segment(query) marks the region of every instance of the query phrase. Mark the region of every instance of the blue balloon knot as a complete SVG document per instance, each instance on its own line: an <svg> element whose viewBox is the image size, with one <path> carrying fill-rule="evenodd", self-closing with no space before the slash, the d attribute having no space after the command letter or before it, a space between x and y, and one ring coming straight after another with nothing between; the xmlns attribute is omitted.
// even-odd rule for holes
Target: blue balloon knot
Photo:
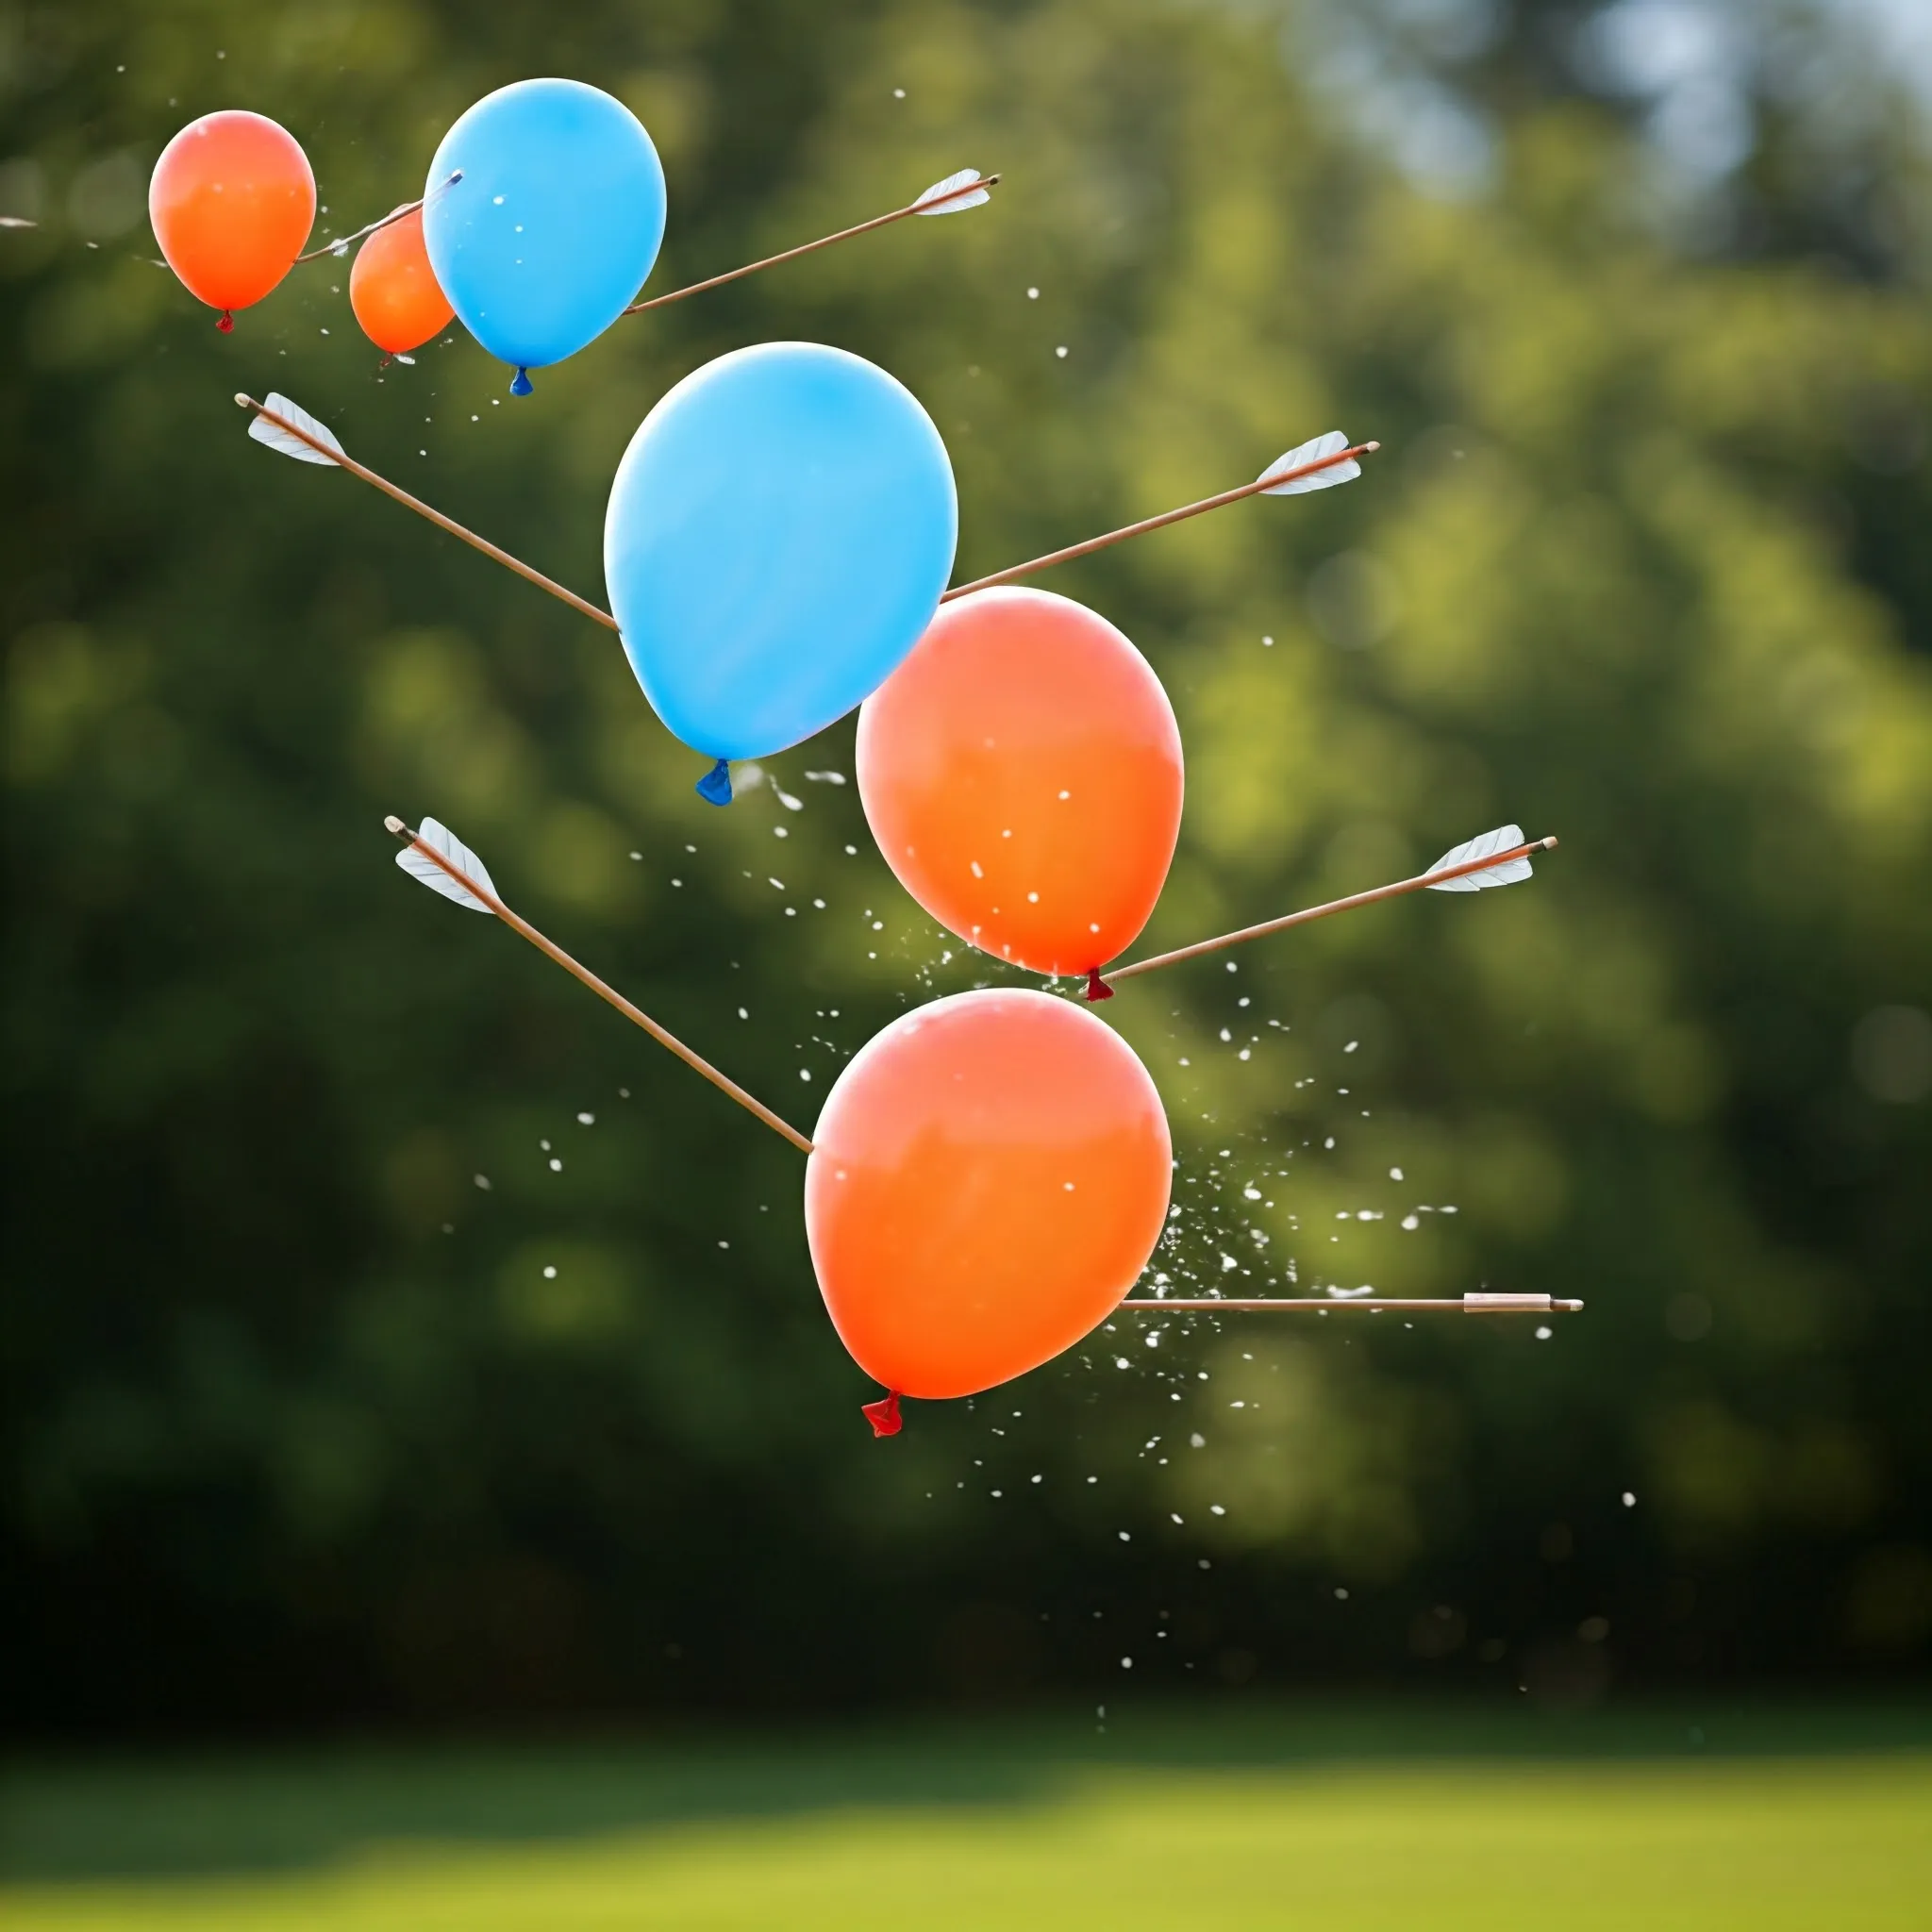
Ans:
<svg viewBox="0 0 1932 1932"><path fill-rule="evenodd" d="M714 806L724 807L732 802L733 796L728 761L721 757L709 772L696 783L694 789L701 797Z"/></svg>
<svg viewBox="0 0 1932 1932"><path fill-rule="evenodd" d="M519 366L516 370L508 391L516 396L525 396L533 392L533 387L525 368Z"/></svg>

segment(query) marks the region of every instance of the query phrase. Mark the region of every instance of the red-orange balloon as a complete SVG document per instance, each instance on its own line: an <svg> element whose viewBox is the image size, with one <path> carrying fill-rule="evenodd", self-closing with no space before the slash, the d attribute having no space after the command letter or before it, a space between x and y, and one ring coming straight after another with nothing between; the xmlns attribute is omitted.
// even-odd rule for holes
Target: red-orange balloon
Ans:
<svg viewBox="0 0 1932 1932"><path fill-rule="evenodd" d="M252 306L276 287L307 242L316 212L316 186L307 158L293 137L273 120L246 110L223 110L201 117L179 131L163 150L150 181L149 208L153 229L170 266L193 295L224 313Z"/></svg>
<svg viewBox="0 0 1932 1932"><path fill-rule="evenodd" d="M454 310L434 275L424 240L421 207L375 232L362 243L351 272L349 292L355 317L370 340L390 355L408 354L429 341L453 320Z"/></svg>
<svg viewBox="0 0 1932 1932"><path fill-rule="evenodd" d="M874 1038L844 1069L820 1114L806 1176L806 1225L815 1269L830 1317L859 1367L895 1394L936 1399L969 1395L1032 1370L1078 1341L1108 1316L1140 1275L1165 1224L1173 1161L1166 1116L1150 1076L1131 1047L1084 1007L1040 991L1014 989L970 991L911 1010Z"/></svg>
<svg viewBox="0 0 1932 1932"><path fill-rule="evenodd" d="M882 853L911 896L951 931L994 956L1044 974L1086 973L1116 958L1141 932L1161 891L1175 845L1183 795L1183 753L1174 716L1160 682L1135 646L1105 618L1064 597L1027 588L993 588L944 605L907 659L861 708L856 762L862 806Z"/></svg>

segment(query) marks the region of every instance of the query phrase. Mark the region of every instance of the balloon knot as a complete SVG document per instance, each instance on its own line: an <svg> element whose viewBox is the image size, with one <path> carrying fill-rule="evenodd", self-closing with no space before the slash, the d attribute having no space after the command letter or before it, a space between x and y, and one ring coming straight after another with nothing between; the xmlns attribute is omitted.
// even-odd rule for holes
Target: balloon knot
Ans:
<svg viewBox="0 0 1932 1932"><path fill-rule="evenodd" d="M378 374L386 371L393 359L392 355L385 353L378 364Z"/></svg>
<svg viewBox="0 0 1932 1932"><path fill-rule="evenodd" d="M508 392L516 396L526 396L534 391L525 367L517 366Z"/></svg>
<svg viewBox="0 0 1932 1932"><path fill-rule="evenodd" d="M1111 999L1114 995L1114 991L1101 976L1098 966L1090 969L1085 992L1086 999L1091 1003Z"/></svg>
<svg viewBox="0 0 1932 1932"><path fill-rule="evenodd" d="M724 807L732 803L733 796L728 761L721 757L709 772L696 783L694 789L699 795L713 806Z"/></svg>
<svg viewBox="0 0 1932 1932"><path fill-rule="evenodd" d="M219 332L225 334L232 333L234 326L233 315L229 310L225 308L219 314L215 325Z"/></svg>
<svg viewBox="0 0 1932 1932"><path fill-rule="evenodd" d="M872 1424L875 1439L898 1434L902 1427L898 1391L892 1391L883 1400L861 1406L861 1411Z"/></svg>

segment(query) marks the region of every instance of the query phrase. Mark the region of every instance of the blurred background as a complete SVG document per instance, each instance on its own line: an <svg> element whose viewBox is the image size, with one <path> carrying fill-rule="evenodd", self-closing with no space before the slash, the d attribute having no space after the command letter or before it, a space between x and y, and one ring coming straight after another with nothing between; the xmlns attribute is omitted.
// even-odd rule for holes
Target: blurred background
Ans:
<svg viewBox="0 0 1932 1932"><path fill-rule="evenodd" d="M591 0L568 6L94 0L0 8L0 215L4 355L7 1210L0 1507L8 1727L28 1762L112 1748L598 1731L721 1739L746 1724L1063 1722L1066 1749L1112 1750L1129 1707L1225 1726L1340 1696L1359 1711L1483 1710L1510 1724L1728 1704L1921 1711L1932 1642L1932 13L1916 0ZM1132 1317L1024 1381L873 1441L804 1250L798 1158L526 948L401 878L383 814L451 822L519 910L807 1127L842 1060L906 1005L1003 976L924 920L879 861L858 807L848 722L771 763L725 813L693 797L702 763L658 726L608 635L349 480L249 443L234 391L289 392L375 467L585 593L599 596L603 495L651 402L709 357L772 337L838 342L901 376L947 437L961 491L961 579L1250 477L1284 447L1335 425L1383 449L1345 492L1243 505L1051 575L1136 640L1174 697L1191 765L1183 843L1148 948L1399 877L1505 819L1562 839L1531 885L1476 899L1408 898L1140 984L1105 1010L1151 1066L1173 1116L1182 1211L1152 1267L1161 1287L1580 1294L1588 1311L1555 1324ZM225 338L156 260L144 184L165 140L197 113L245 105L286 124L317 171L320 242L417 194L439 136L483 92L543 72L597 82L641 115L666 162L671 227L649 293L880 212L968 164L1006 176L990 208L891 230L616 327L521 401L461 332L386 370L349 315L345 264L305 266ZM89 1780L16 1787L8 1845L51 1871L131 1803Z"/></svg>

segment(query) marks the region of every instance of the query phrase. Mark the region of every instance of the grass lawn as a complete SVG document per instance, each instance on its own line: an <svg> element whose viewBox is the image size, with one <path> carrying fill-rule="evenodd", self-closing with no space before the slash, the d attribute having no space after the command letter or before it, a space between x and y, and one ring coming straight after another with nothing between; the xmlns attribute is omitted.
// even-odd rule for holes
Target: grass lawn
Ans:
<svg viewBox="0 0 1932 1932"><path fill-rule="evenodd" d="M1932 1720L1926 1713L1687 1716L1662 1712L1553 1723L1528 1714L1312 1712L1286 1707L1236 1713L1116 1712L1104 1737L1088 1722L922 1725L826 1737L457 1751L357 1751L153 1763L17 1765L4 1784L0 1919L11 1932L56 1928L435 1932L435 1928L1100 1928L1272 1927L1673 1932L1673 1928L1924 1928L1932 1924Z"/></svg>

